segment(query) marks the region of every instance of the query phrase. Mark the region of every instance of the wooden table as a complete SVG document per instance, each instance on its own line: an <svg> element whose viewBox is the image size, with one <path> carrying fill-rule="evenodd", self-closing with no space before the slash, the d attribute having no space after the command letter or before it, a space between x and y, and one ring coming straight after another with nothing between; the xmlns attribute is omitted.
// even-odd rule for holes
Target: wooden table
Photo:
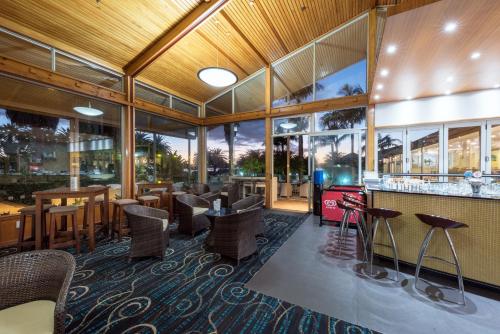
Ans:
<svg viewBox="0 0 500 334"><path fill-rule="evenodd" d="M99 195L104 195L104 217L102 217L102 222L104 226L109 226L109 187L105 186L94 186L92 187L81 187L77 190L73 190L68 187L64 187L40 191L34 192L36 209L36 228L35 245L36 249L41 249L43 238L41 231L42 217L42 204L44 200L61 199L61 206L67 205L67 198L88 198L88 209L87 216L89 221L88 224L88 230L89 248L92 252L95 248L95 198Z"/></svg>
<svg viewBox="0 0 500 334"><path fill-rule="evenodd" d="M137 183L137 197L141 196L143 195L145 190L158 189L165 188L168 195L168 202L167 204L169 213L169 217L173 217L173 198L172 193L173 187L171 182L166 182L162 183ZM165 204L162 198L160 196L160 208L163 208L162 204Z"/></svg>

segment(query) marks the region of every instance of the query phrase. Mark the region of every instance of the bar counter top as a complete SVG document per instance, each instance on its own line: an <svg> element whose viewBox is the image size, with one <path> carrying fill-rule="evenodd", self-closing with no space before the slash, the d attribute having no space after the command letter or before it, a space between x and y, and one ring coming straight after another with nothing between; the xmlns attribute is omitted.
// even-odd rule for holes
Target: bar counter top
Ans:
<svg viewBox="0 0 500 334"><path fill-rule="evenodd" d="M399 189L395 189L379 184L367 184L365 186L367 191L377 191L397 193L411 194L422 195L430 195L452 197L466 198L477 199L500 200L500 195L493 195L487 194L483 192L479 194L473 194L472 191L470 193L448 192L439 191L435 189L430 189L422 190L424 189L417 190Z"/></svg>

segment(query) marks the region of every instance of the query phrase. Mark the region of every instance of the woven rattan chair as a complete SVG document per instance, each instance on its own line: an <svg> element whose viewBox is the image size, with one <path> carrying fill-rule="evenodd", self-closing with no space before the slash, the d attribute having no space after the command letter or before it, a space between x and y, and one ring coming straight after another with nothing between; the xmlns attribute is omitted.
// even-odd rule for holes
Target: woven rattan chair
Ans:
<svg viewBox="0 0 500 334"><path fill-rule="evenodd" d="M257 248L254 223L255 217L261 209L259 208L223 216L215 218L215 221L213 233L213 246L214 250L222 255L235 259L238 265L240 259L247 257L257 252Z"/></svg>
<svg viewBox="0 0 500 334"><path fill-rule="evenodd" d="M152 256L159 256L163 261L166 247L169 245L168 212L163 210L134 204L124 207L125 214L130 227L131 243L130 254L130 258Z"/></svg>
<svg viewBox="0 0 500 334"><path fill-rule="evenodd" d="M231 208L232 204L240 199L239 194L239 187L237 183L228 183L223 186L221 190L221 203L222 207L229 208Z"/></svg>
<svg viewBox="0 0 500 334"><path fill-rule="evenodd" d="M76 266L73 256L67 252L56 250L42 250L20 253L0 258L0 331L7 333L64 333L64 322L66 315L66 301L69 288Z"/></svg>
<svg viewBox="0 0 500 334"><path fill-rule="evenodd" d="M207 228L210 224L209 219L203 214L210 206L209 201L192 194L184 194L176 196L177 204L177 210L179 214L179 219L178 232L185 234L190 234L193 236L198 232Z"/></svg>
<svg viewBox="0 0 500 334"><path fill-rule="evenodd" d="M255 229L255 235L259 235L264 234L265 230L265 225L263 212L264 202L264 197L260 195L251 195L232 204L232 210L241 211L257 209L258 208L255 212L253 224Z"/></svg>
<svg viewBox="0 0 500 334"><path fill-rule="evenodd" d="M209 201L211 209L212 207L213 209L213 203L216 199L220 198L220 192L218 191L212 191L199 195L198 197L202 198L208 201Z"/></svg>
<svg viewBox="0 0 500 334"><path fill-rule="evenodd" d="M198 196L206 193L210 192L210 189L208 185L203 183L196 183L191 185L190 190L191 193Z"/></svg>

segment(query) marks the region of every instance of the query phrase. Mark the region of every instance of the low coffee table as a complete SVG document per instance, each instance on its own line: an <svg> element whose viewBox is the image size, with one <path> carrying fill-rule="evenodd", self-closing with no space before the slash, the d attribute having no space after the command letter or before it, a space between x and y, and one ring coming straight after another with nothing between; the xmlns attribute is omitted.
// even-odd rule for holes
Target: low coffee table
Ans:
<svg viewBox="0 0 500 334"><path fill-rule="evenodd" d="M207 247L213 247L214 242L213 239L213 232L216 218L228 215L237 212L229 208L221 208L220 211L216 211L212 209L210 209L203 213L210 220L210 224L211 224L209 233L205 241Z"/></svg>

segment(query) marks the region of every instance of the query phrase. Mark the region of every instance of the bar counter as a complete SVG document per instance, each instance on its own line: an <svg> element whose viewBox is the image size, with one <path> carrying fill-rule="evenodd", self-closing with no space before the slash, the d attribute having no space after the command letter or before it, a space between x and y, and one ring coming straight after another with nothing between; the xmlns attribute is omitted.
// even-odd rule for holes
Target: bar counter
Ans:
<svg viewBox="0 0 500 334"><path fill-rule="evenodd" d="M397 246L400 260L415 265L417 261L419 249L430 226L423 223L414 215L417 213L432 214L449 218L467 224L469 228L454 229L449 230L461 264L464 278L495 286L500 287L500 197L495 195L487 195L445 194L432 191L417 191L388 189L377 185L370 185L366 187L367 193L368 207L387 208L399 211L403 214L395 219L389 220L393 231ZM451 260L451 253L443 232L437 230L427 251L427 255L439 256ZM424 267L448 273L455 274L455 267L435 260L426 258L423 263ZM377 234L376 243L390 244L389 237L385 228L380 224ZM375 254L392 258L392 250L388 248L379 246L375 248Z"/></svg>

